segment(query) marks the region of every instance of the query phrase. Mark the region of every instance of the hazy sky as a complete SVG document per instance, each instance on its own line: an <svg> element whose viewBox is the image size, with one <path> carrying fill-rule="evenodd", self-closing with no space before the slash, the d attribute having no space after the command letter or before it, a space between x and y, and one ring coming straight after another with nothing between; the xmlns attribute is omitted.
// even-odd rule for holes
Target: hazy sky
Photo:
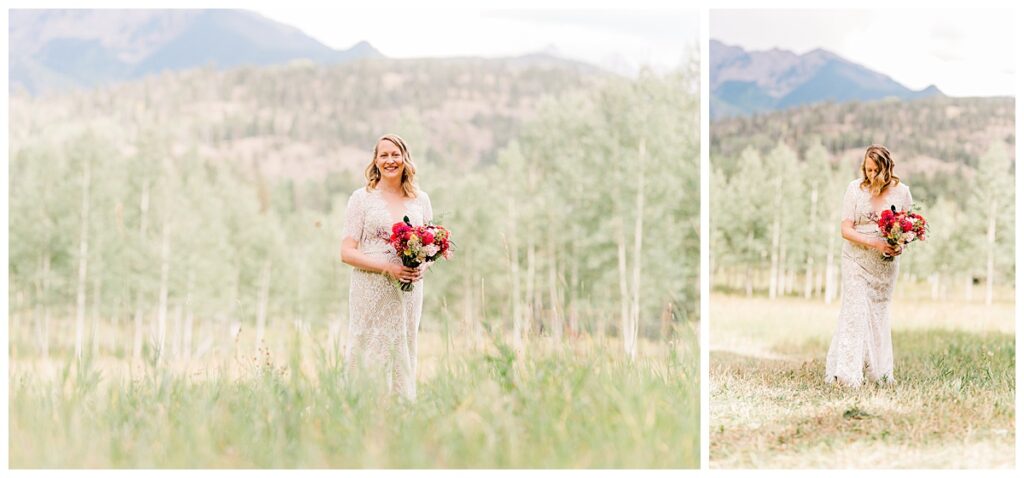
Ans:
<svg viewBox="0 0 1024 478"><path fill-rule="evenodd" d="M431 8L427 9L408 8L381 10L347 8L333 10L282 8L258 8L257 12L271 19L294 26L329 46L342 50L362 40L368 41L385 55L398 58L452 56L509 56L545 51L599 65L621 73L632 73L641 65L650 65L660 71L677 67L691 54L698 56L699 12L682 10L552 10L488 10Z"/></svg>
<svg viewBox="0 0 1024 478"><path fill-rule="evenodd" d="M948 95L959 96L1014 95L1014 15L1012 10L958 9L906 10L888 9L884 10L711 10L710 37L748 49L761 50L776 47L802 53L820 47L887 75L913 89L921 89L933 83Z"/></svg>

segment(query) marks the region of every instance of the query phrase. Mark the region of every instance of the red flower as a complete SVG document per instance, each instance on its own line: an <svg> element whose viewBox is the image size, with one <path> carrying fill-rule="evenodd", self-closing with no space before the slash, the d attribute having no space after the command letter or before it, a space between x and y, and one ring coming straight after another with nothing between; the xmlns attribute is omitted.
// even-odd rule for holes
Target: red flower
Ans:
<svg viewBox="0 0 1024 478"><path fill-rule="evenodd" d="M393 247L397 254L402 255L410 249L409 242L414 238L418 238L421 245L437 245L439 253L425 258L427 262L436 260L442 257L446 259L451 257L449 238L451 233L442 227L434 225L413 226L401 221L392 225L390 237L388 237L389 245Z"/></svg>

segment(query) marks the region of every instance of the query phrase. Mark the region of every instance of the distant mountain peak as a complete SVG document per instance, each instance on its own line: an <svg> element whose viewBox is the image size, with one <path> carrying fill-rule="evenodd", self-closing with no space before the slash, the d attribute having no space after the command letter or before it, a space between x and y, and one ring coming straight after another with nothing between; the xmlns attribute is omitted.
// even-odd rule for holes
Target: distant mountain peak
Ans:
<svg viewBox="0 0 1024 478"><path fill-rule="evenodd" d="M375 48L372 44L367 41L363 40L358 42L347 49L346 51L351 52L357 52L366 55L364 56L380 57L384 56L380 51Z"/></svg>
<svg viewBox="0 0 1024 478"><path fill-rule="evenodd" d="M832 52L828 50L821 48L816 48L812 50L807 52L799 56L806 58L816 58L826 60L835 60L847 62L849 61Z"/></svg>
<svg viewBox="0 0 1024 478"><path fill-rule="evenodd" d="M181 10L171 9L14 9L9 14L9 80L11 92L22 88L33 94L109 84L132 79L166 70L180 70L212 64L219 67L284 64L303 59L324 65L384 56L366 41L360 42L345 50L332 49L293 26L274 21L255 12L232 9Z"/></svg>
<svg viewBox="0 0 1024 478"><path fill-rule="evenodd" d="M867 101L885 98L913 99L943 94L933 86L920 91L911 90L888 76L851 61L823 48L816 48L802 54L776 47L767 50L750 51L712 39L710 64L711 98L711 114L713 119L728 116L739 116L788 108L823 101L843 102L848 101Z"/></svg>
<svg viewBox="0 0 1024 478"><path fill-rule="evenodd" d="M542 48L538 53L554 57L558 57L563 56L562 52L554 43L549 43Z"/></svg>

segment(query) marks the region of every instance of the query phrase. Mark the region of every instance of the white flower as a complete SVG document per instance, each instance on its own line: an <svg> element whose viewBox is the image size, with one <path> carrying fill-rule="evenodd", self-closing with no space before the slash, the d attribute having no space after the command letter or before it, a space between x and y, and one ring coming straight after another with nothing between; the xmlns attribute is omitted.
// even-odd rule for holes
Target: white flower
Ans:
<svg viewBox="0 0 1024 478"><path fill-rule="evenodd" d="M435 255L439 252L440 248L438 245L434 244L430 244L430 245L425 246L424 250L425 254L427 257L431 257Z"/></svg>

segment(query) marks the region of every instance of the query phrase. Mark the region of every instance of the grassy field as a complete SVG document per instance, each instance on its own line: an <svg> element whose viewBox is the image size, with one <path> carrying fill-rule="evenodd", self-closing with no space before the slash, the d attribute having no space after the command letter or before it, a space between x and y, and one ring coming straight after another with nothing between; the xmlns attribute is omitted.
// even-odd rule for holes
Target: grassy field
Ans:
<svg viewBox="0 0 1024 478"><path fill-rule="evenodd" d="M717 295L711 299L710 428L710 464L712 468L758 467L789 468L903 468L1014 467L1014 416L1015 360L1013 303L1005 302L987 306L978 303L940 302L912 299L894 301L893 333L896 385L888 386L869 385L852 391L823 383L824 361L836 322L839 305L788 298L774 300Z"/></svg>
<svg viewBox="0 0 1024 478"><path fill-rule="evenodd" d="M239 468L482 467L655 467L694 468L699 466L699 351L694 326L679 330L679 339L667 344L641 342L638 362L628 363L617 340L582 338L556 345L543 338L534 340L520 357L499 341L447 340L443 334L421 335L418 400L412 404L382 396L380 388L342 379L342 364L325 331L318 333L287 326L269 331L267 349L259 351L241 344L253 341L244 331L233 345L216 348L200 360L171 360L159 366L152 361L129 362L120 347L79 363L67 359L44 361L30 353L31 344L19 343L19 355L12 356L9 382L10 464L12 468L153 467ZM70 356L67 340L50 351L56 357ZM126 331L105 330L106 338Z"/></svg>

